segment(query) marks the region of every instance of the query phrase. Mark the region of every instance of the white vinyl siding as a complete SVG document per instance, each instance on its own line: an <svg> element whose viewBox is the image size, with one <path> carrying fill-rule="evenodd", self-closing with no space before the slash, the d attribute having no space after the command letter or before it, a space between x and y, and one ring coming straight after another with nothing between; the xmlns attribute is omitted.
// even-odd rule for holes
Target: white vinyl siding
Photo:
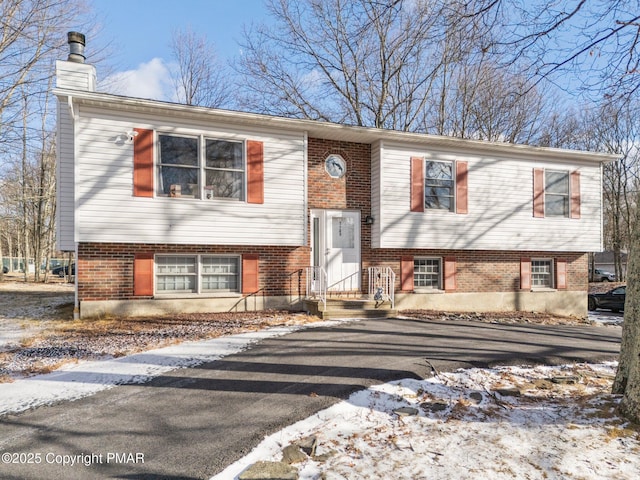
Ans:
<svg viewBox="0 0 640 480"><path fill-rule="evenodd" d="M79 242L96 242L261 245L303 245L305 240L306 211L304 136L280 131L253 130L212 124L210 121L202 124L182 124L175 119L139 115L127 117L121 112L110 112L85 107L80 112L78 133L77 210ZM264 204L251 204L220 199L202 200L194 198L174 198L166 197L142 198L133 196L133 144L122 140L123 133L136 127L180 135L239 141L254 140L264 142Z"/></svg>
<svg viewBox="0 0 640 480"><path fill-rule="evenodd" d="M95 91L96 85L96 70L94 66L89 64L83 64L65 61L56 61L56 87L66 89L86 91Z"/></svg>
<svg viewBox="0 0 640 480"><path fill-rule="evenodd" d="M372 215L379 220L378 229L373 234L372 244L379 248L421 248L444 249L570 251L599 251L601 247L601 170L599 164L575 163L556 161L545 162L540 158L519 158L515 147L513 157L484 156L467 152L438 151L385 143L384 153L381 157L380 166L384 179ZM427 209L423 212L410 212L410 161L411 157L423 157L427 160L468 162L468 214L454 216L447 210ZM581 219L572 219L563 217L533 218L533 194L532 173L534 168L545 168L560 171L580 171Z"/></svg>
<svg viewBox="0 0 640 480"><path fill-rule="evenodd" d="M73 121L66 101L60 100L58 104L57 115L58 128L57 147L57 179L56 192L57 196L56 217L56 228L57 250L70 251L75 249L74 235L75 231L74 212L74 194L75 190L74 179L74 162Z"/></svg>
<svg viewBox="0 0 640 480"><path fill-rule="evenodd" d="M382 142L377 142L372 145L371 152L372 157L371 164L371 215L374 219L374 222L371 226L371 248L379 248L380 234L380 227L382 220L383 213L380 207L382 186L384 174L380 169L380 163L384 148Z"/></svg>

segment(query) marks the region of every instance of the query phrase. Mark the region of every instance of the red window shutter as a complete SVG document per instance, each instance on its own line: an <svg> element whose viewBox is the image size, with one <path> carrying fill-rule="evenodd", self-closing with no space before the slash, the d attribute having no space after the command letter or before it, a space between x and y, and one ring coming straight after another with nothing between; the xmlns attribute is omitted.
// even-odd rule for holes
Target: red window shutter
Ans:
<svg viewBox="0 0 640 480"><path fill-rule="evenodd" d="M401 266L400 270L401 274L400 276L401 288L402 291L414 291L414 260L412 256L403 256L401 259Z"/></svg>
<svg viewBox="0 0 640 480"><path fill-rule="evenodd" d="M447 292L451 291L455 291L457 287L456 280L456 261L455 257L444 257L444 290Z"/></svg>
<svg viewBox="0 0 640 480"><path fill-rule="evenodd" d="M248 140L247 145L247 203L264 204L264 149L263 142Z"/></svg>
<svg viewBox="0 0 640 480"><path fill-rule="evenodd" d="M133 270L134 280L133 284L134 288L134 296L152 296L154 292L154 255L151 253L137 253L134 257L134 266Z"/></svg>
<svg viewBox="0 0 640 480"><path fill-rule="evenodd" d="M580 190L580 171L575 171L570 173L570 218L579 219L581 215L580 208L581 201Z"/></svg>
<svg viewBox="0 0 640 480"><path fill-rule="evenodd" d="M556 289L565 290L567 289L567 267L568 265L566 259L558 259L556 262L556 286L555 284Z"/></svg>
<svg viewBox="0 0 640 480"><path fill-rule="evenodd" d="M247 294L256 293L259 289L259 255L255 254L246 254L242 256L242 293Z"/></svg>
<svg viewBox="0 0 640 480"><path fill-rule="evenodd" d="M531 258L521 258L520 267L520 290L531 290Z"/></svg>
<svg viewBox="0 0 640 480"><path fill-rule="evenodd" d="M153 197L154 170L153 167L153 130L141 129L133 129L138 135L134 137L134 161L133 184L133 195L140 197Z"/></svg>
<svg viewBox="0 0 640 480"><path fill-rule="evenodd" d="M468 162L457 161L456 164L456 213L461 214L468 214Z"/></svg>
<svg viewBox="0 0 640 480"><path fill-rule="evenodd" d="M410 210L413 212L424 212L424 159L417 157L411 157L411 183L410 194L411 198L410 205Z"/></svg>
<svg viewBox="0 0 640 480"><path fill-rule="evenodd" d="M533 216L540 218L544 217L544 177L545 179L544 169L533 169Z"/></svg>

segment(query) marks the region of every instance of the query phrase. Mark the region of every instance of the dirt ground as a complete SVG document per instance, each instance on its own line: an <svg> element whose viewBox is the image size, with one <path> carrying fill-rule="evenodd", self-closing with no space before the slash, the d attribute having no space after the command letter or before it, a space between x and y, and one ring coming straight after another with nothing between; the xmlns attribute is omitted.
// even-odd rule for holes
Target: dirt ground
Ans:
<svg viewBox="0 0 640 480"><path fill-rule="evenodd" d="M0 382L9 382L16 378L52 371L65 364L82 360L117 357L180 342L205 339L257 330L274 326L306 324L320 319L305 314L279 311L232 313L185 314L163 317L127 318L107 318L73 321L73 285L56 278L49 283L26 283L20 276L7 276L0 284ZM461 320L500 323L579 324L590 323L587 319L557 317L545 314L520 312L504 313L463 314L420 310L401 311L401 316L443 320ZM613 288L613 284L595 286Z"/></svg>
<svg viewBox="0 0 640 480"><path fill-rule="evenodd" d="M303 324L320 320L307 314L276 311L237 313L185 314L167 317L121 318L110 317L90 320L73 320L74 286L54 278L52 283L27 283L18 276L5 276L5 280L0 283L0 382L9 382L16 378L49 372L65 364L85 360L117 357L181 342L206 339L258 330L274 326Z"/></svg>

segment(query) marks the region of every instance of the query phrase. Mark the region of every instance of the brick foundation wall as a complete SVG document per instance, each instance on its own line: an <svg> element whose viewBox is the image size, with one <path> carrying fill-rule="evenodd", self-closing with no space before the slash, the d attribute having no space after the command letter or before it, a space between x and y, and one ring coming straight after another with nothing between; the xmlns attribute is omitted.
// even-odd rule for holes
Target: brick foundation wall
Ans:
<svg viewBox="0 0 640 480"><path fill-rule="evenodd" d="M83 301L102 300L121 300L138 298L133 296L133 261L136 253L171 254L230 254L239 255L250 253L259 254L259 283L260 293L266 295L304 295L305 283L303 269L308 265L310 253L308 247L247 247L155 244L147 245L85 243L79 245L77 266L79 299ZM391 266L397 276L395 289L400 290L400 257L409 255L416 256L456 257L456 292L509 292L520 290L520 257L534 257L564 259L568 262L567 291L587 291L588 285L587 268L587 254L577 253L555 252L456 251L438 250L397 250L371 249L363 244L363 292L367 287L368 280L366 270L370 266Z"/></svg>
<svg viewBox="0 0 640 480"><path fill-rule="evenodd" d="M365 278L367 266L391 266L396 274L396 289L400 291L400 268L399 264L401 256L428 257L454 257L456 261L456 293L506 292L520 291L520 264L521 258L551 258L555 260L562 259L567 260L567 291L588 291L588 254L580 252L483 251L422 250L418 249L365 249L363 244L363 268ZM364 278L363 285L367 285L368 279Z"/></svg>
<svg viewBox="0 0 640 480"><path fill-rule="evenodd" d="M303 276L298 273L309 263L309 249L305 247L282 247L262 246L258 247L236 246L148 244L81 243L78 248L77 270L78 280L78 292L80 301L111 300L124 300L138 298L133 296L133 273L134 255L141 253L166 254L259 254L259 283L260 293L266 295L281 295L304 292L305 285Z"/></svg>

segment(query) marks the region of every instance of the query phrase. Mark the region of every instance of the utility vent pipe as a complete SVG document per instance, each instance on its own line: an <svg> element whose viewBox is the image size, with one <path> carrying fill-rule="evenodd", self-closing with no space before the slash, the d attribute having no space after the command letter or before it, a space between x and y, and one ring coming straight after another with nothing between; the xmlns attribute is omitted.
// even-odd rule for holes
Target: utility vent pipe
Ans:
<svg viewBox="0 0 640 480"><path fill-rule="evenodd" d="M81 33L72 31L67 33L69 48L69 55L67 60L71 62L80 63L84 63L86 58L84 53L85 47L85 35Z"/></svg>

